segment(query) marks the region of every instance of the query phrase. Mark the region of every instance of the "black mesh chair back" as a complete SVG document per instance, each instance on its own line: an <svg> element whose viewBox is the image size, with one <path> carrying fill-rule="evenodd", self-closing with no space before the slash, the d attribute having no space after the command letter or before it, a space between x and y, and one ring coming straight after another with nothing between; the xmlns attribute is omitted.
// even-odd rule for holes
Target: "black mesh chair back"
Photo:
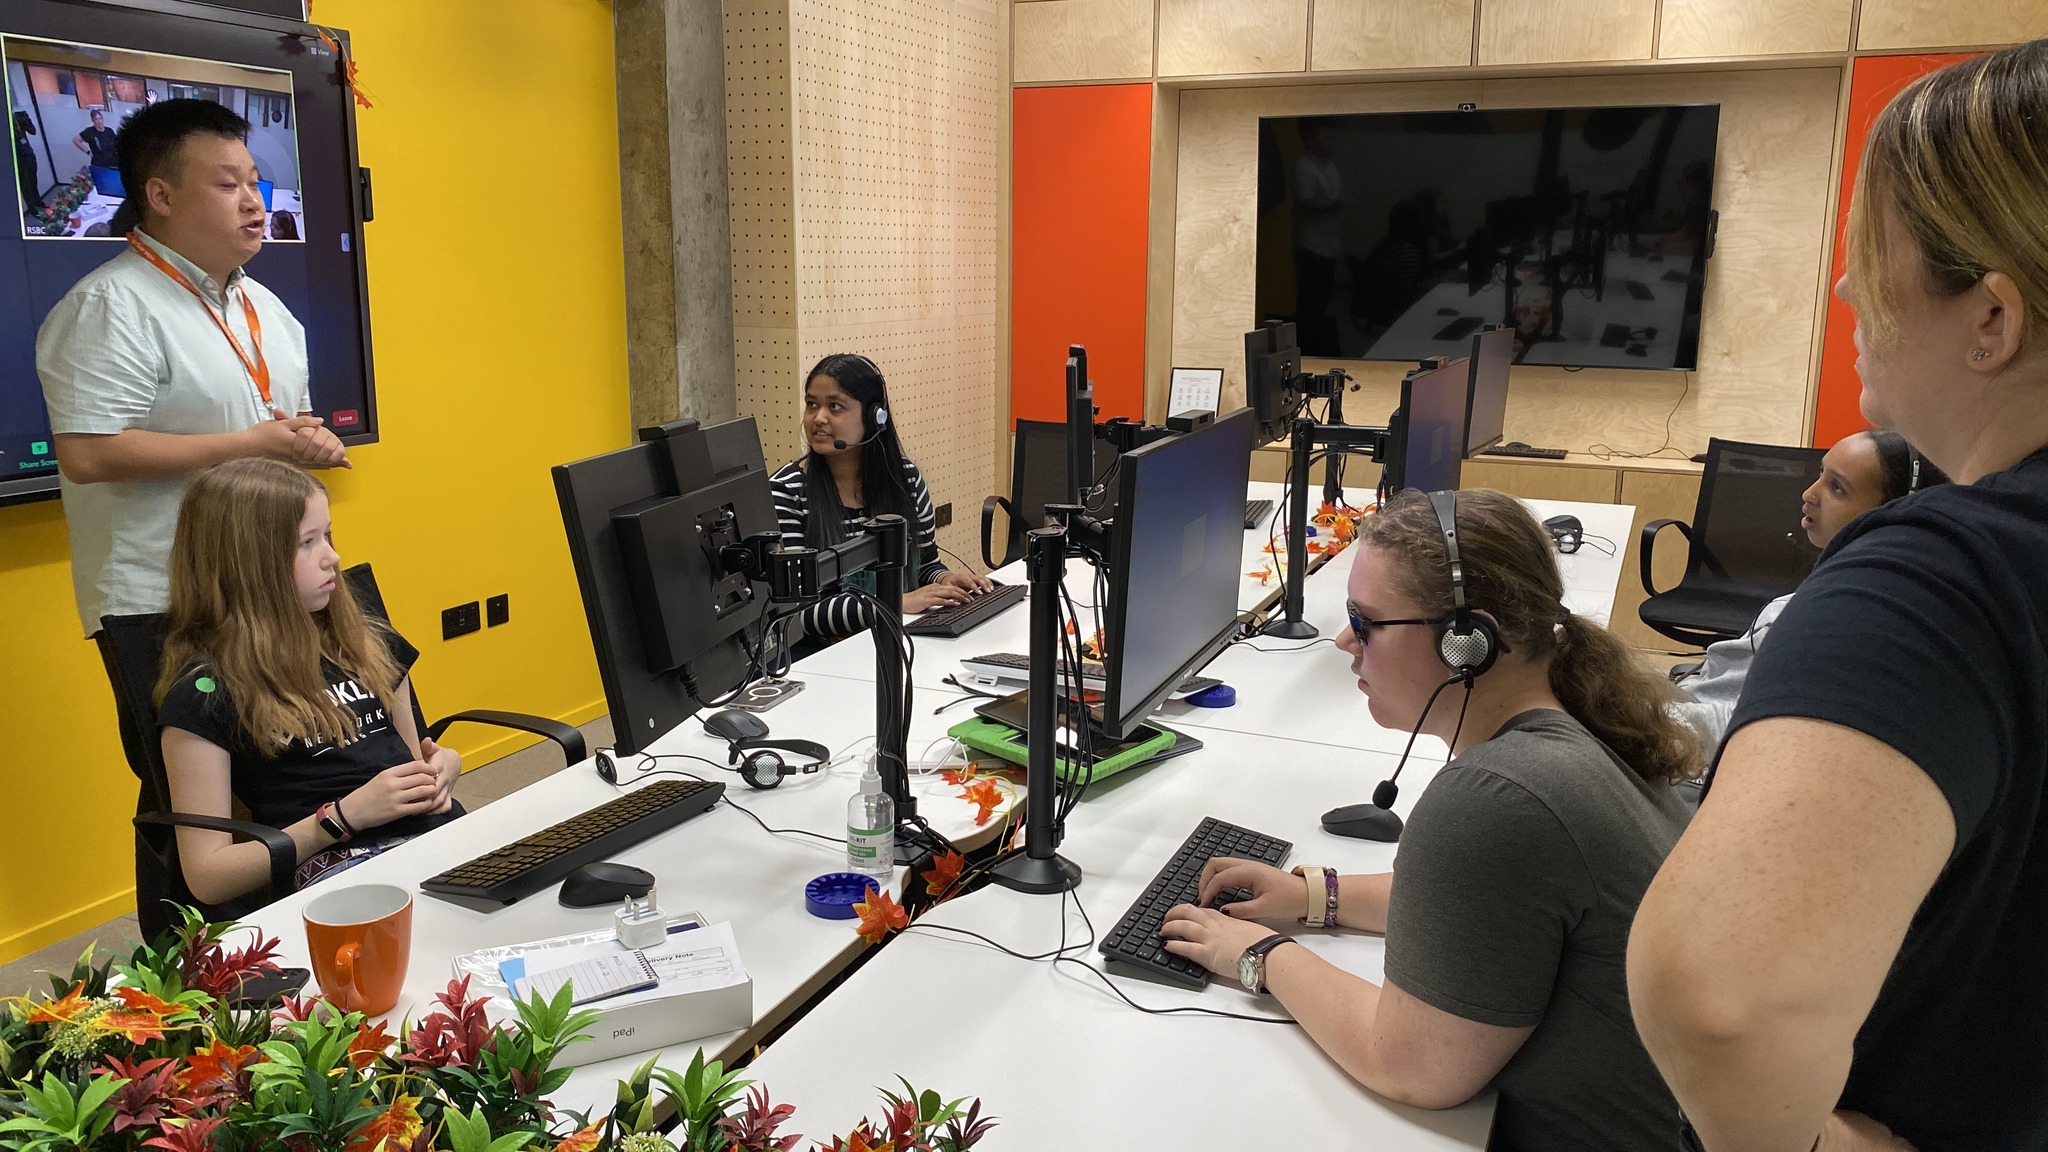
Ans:
<svg viewBox="0 0 2048 1152"><path fill-rule="evenodd" d="M1065 423L1017 419L1013 446L1011 492L1007 498L991 497L984 503L983 526L984 562L993 569L1022 557L1026 532L1045 525L1045 505L1064 502L1067 497L1066 428ZM1098 438L1093 443L1094 475L1100 483L1116 460L1118 452L1112 443ZM1000 556L992 546L994 535L992 513L998 506L1008 514L1009 527ZM1113 489L1094 505L1097 516L1113 516Z"/></svg>
<svg viewBox="0 0 2048 1152"><path fill-rule="evenodd" d="M1767 602L1793 591L1811 570L1819 555L1799 526L1801 494L1820 476L1823 449L1757 444L1712 439L1692 523L1661 519L1645 525L1640 554L1641 575L1648 597L1639 610L1644 623L1667 637L1689 644L1705 644L1743 634ZM1689 550L1684 574L1677 588L1661 592L1654 588L1651 563L1655 537L1662 528L1675 525L1688 538Z"/></svg>

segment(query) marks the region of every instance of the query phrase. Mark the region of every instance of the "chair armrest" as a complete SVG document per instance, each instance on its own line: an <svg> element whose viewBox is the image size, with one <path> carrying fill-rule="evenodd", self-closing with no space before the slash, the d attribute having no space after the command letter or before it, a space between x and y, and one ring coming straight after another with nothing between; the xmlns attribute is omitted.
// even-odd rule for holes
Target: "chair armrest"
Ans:
<svg viewBox="0 0 2048 1152"><path fill-rule="evenodd" d="M1016 512L1005 497L992 495L984 499L981 515L981 539L984 562L990 570L1005 566L1011 559L1011 544L1016 534ZM1005 537L1003 558L999 560L994 557L991 551L993 528L993 514L1000 507L1008 517L1009 529Z"/></svg>
<svg viewBox="0 0 2048 1152"><path fill-rule="evenodd" d="M586 745L582 734L574 727L552 719L521 713L492 710L467 710L446 716L428 726L425 736L437 741L448 728L458 722L473 722L509 728L542 736L554 742L561 748L567 764L577 764L586 758Z"/></svg>
<svg viewBox="0 0 2048 1152"><path fill-rule="evenodd" d="M1648 522L1643 527L1639 550L1639 565L1641 582L1646 594L1653 597L1660 594L1653 584L1652 561L1656 536L1664 527L1676 527L1691 545L1690 526L1684 522L1674 519L1665 518Z"/></svg>
<svg viewBox="0 0 2048 1152"><path fill-rule="evenodd" d="M268 902L280 899L295 890L294 876L298 862L298 845L285 830L253 822L193 814L152 812L137 814L132 821L137 825L153 825L171 827L191 827L228 833L238 840L255 840L264 843L270 859L270 877L266 891Z"/></svg>

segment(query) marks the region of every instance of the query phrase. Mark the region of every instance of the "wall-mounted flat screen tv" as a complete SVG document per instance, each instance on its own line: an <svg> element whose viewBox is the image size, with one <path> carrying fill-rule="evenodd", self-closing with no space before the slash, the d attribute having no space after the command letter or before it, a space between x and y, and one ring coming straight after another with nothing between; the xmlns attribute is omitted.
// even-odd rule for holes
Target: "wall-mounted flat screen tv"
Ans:
<svg viewBox="0 0 2048 1152"><path fill-rule="evenodd" d="M1461 354L1475 330L1492 323L1514 327L1516 364L1690 370L1697 366L1703 291L1716 223L1712 199L1719 105L1435 111L1261 119L1259 130L1256 320L1293 320L1303 357L1406 361Z"/></svg>
<svg viewBox="0 0 2048 1152"><path fill-rule="evenodd" d="M287 19L171 0L89 3L72 0L7 0L0 4L0 81L13 145L0 222L0 504L55 495L58 468L35 364L35 338L46 314L81 277L126 249L122 185L113 138L124 117L157 100L192 98L217 101L250 121L249 149L257 164L265 207L265 243L246 270L281 298L306 329L312 407L346 444L377 439L362 237L365 203L358 169L352 93L343 80L343 61L315 27Z"/></svg>

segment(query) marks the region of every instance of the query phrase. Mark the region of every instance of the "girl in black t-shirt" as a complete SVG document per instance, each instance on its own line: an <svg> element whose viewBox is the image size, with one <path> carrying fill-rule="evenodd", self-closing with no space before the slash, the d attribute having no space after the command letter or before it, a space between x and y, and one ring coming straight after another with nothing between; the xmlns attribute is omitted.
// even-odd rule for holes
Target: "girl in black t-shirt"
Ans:
<svg viewBox="0 0 2048 1152"><path fill-rule="evenodd" d="M449 790L460 772L460 755L420 736L415 725L408 674L417 652L385 622L365 616L351 596L332 543L327 493L320 481L278 460L246 459L215 466L194 480L183 499L170 562L170 609L158 698L162 746L174 806L179 812L228 817L231 795L242 800L255 820L286 830L298 844L300 887L460 814ZM180 827L179 854L187 886L204 903L222 903L257 888L268 875L268 852L259 842L234 843L227 833Z"/></svg>

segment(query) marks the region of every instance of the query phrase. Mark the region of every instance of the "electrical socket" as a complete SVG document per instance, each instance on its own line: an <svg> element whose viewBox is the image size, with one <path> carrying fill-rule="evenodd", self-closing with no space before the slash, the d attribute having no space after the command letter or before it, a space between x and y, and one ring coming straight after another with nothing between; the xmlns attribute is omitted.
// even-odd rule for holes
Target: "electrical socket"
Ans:
<svg viewBox="0 0 2048 1152"><path fill-rule="evenodd" d="M446 609L442 611L443 640L451 640L460 636L479 631L482 627L480 605L476 600Z"/></svg>
<svg viewBox="0 0 2048 1152"><path fill-rule="evenodd" d="M494 627L507 623L509 619L509 594L501 594L488 598L486 602L486 622L488 626Z"/></svg>
<svg viewBox="0 0 2048 1152"><path fill-rule="evenodd" d="M948 502L935 507L935 528L943 528L949 526L952 521L952 504Z"/></svg>

